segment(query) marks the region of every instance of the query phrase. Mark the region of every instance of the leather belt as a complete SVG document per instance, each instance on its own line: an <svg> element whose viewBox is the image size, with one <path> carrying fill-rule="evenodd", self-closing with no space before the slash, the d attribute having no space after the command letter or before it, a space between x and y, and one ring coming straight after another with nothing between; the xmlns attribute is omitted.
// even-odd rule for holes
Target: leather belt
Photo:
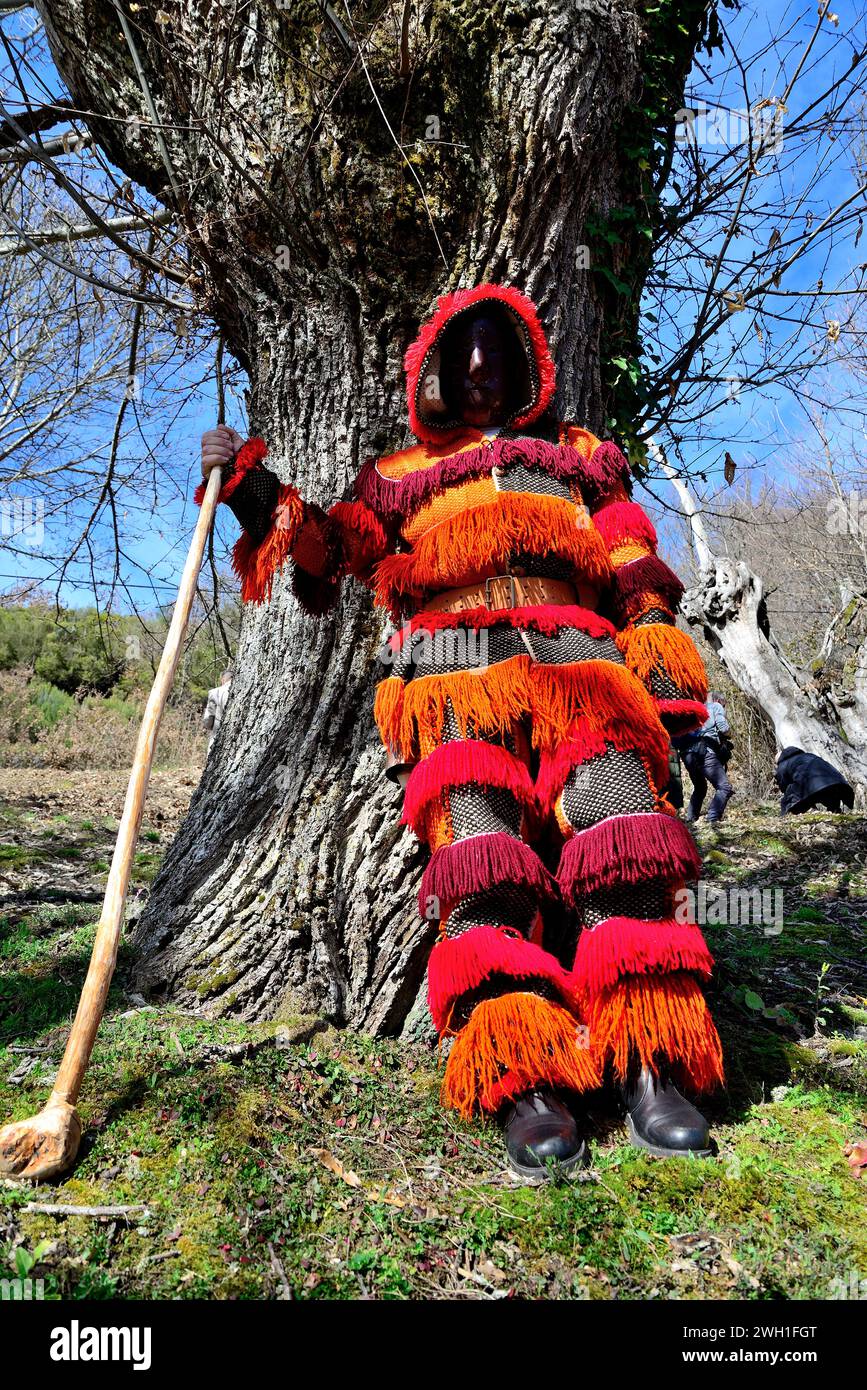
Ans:
<svg viewBox="0 0 867 1390"><path fill-rule="evenodd" d="M524 606L573 605L592 606L599 599L596 591L582 585L578 588L572 583L540 576L499 575L491 577L481 582L445 591L425 601L422 606L422 612L457 612L483 607L494 611Z"/></svg>

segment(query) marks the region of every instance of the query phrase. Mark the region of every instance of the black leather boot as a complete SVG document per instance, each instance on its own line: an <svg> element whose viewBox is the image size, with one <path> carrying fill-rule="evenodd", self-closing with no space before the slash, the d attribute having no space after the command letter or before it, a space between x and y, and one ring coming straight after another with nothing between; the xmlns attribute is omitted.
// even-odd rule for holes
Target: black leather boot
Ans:
<svg viewBox="0 0 867 1390"><path fill-rule="evenodd" d="M707 1157L711 1154L709 1128L704 1116L669 1082L658 1078L649 1069L643 1068L635 1084L620 1087L627 1109L627 1128L632 1144L658 1157L681 1156Z"/></svg>
<svg viewBox="0 0 867 1390"><path fill-rule="evenodd" d="M540 1181L551 1175L561 1174L587 1162L587 1146L570 1111L544 1087L523 1094L500 1113L500 1122L503 1129L509 1166L524 1179Z"/></svg>

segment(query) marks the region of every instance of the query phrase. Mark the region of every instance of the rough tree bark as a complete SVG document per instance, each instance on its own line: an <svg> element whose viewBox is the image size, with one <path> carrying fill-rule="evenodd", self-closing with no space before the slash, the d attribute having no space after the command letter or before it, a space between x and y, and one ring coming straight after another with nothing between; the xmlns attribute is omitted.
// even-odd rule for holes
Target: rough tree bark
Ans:
<svg viewBox="0 0 867 1390"><path fill-rule="evenodd" d="M412 9L407 44L400 41L404 3L338 5L339 26L316 3L219 5L210 0L163 0L162 6L127 9L135 47L160 119L180 199L179 222L190 255L194 293L248 373L250 429L268 439L280 474L325 505L343 493L366 453L401 446L406 437L400 356L436 293L483 279L516 282L537 300L559 362L559 411L597 430L604 428L606 401L600 346L611 314L611 282L584 268L585 224L607 217L632 201L637 172L615 131L638 109L644 71L662 63L673 81L673 111L703 23L704 0L668 3L663 47L645 43L645 8L634 0L419 1ZM381 776L382 759L370 714L378 624L363 593L345 588L336 617L318 625L303 617L282 578L269 605L245 613L231 699L217 746L137 930L141 986L186 1005L249 1018L315 1012L377 1032L397 1029L418 991L430 940L414 909L419 853L399 826L400 796ZM38 0L56 63L98 141L117 165L172 207L175 201L113 0ZM646 264L648 245L626 220L614 261Z"/></svg>
<svg viewBox="0 0 867 1390"><path fill-rule="evenodd" d="M687 622L699 627L738 688L754 699L771 721L780 746L798 746L833 763L855 787L859 806L867 800L867 756L864 739L850 739L860 708L856 689L848 725L843 711L814 678L804 678L788 659L774 637L766 612L764 582L744 562L713 554L698 505L684 481L679 478L654 447L657 457L678 495L689 523L699 569L697 581L685 594L680 608Z"/></svg>

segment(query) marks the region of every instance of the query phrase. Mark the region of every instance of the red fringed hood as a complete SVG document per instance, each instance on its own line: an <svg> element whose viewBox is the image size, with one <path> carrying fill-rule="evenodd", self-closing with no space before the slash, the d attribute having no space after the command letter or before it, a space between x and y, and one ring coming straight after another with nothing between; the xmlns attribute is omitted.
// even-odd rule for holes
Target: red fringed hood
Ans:
<svg viewBox="0 0 867 1390"><path fill-rule="evenodd" d="M441 340L446 327L458 316L483 304L498 305L515 331L526 365L526 373L518 393L521 397L507 423L510 428L520 428L538 419L550 404L555 388L555 370L543 329L533 302L514 287L483 284L471 289L460 290L440 297L433 315L423 326L404 357L410 425L416 436L424 442L440 442L449 432L461 427L461 421L450 418L439 389Z"/></svg>

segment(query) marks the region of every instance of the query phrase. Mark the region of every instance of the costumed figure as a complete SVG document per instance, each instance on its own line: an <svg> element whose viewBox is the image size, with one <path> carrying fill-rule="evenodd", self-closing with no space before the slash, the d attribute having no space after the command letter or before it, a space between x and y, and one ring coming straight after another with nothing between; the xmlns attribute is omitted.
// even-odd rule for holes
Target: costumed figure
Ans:
<svg viewBox="0 0 867 1390"><path fill-rule="evenodd" d="M701 871L694 840L663 794L669 779L669 737L700 727L706 717L706 675L691 640L674 625L682 584L656 554L655 527L630 495L630 469L618 447L552 415L555 369L534 304L514 288L483 285L445 295L405 355L409 416L417 444L363 464L351 497L324 511L269 471L266 443L218 428L203 439L203 469L230 464L221 495L244 527L233 556L246 602L267 602L276 572L288 564L297 600L313 615L328 612L346 574L365 583L398 630L387 646L374 712L394 778L406 782L402 820L432 851L419 890L419 912L440 922L428 970L430 1011L439 1034L452 1040L442 1083L442 1101L467 1118L480 1112L500 1117L511 1167L532 1180L552 1161L567 1169L586 1155L574 1099L612 1077L622 1087L632 1141L657 1154L708 1152L708 1123L679 1089L707 1093L723 1081L722 1049L702 992L713 963L697 924L675 920L673 894ZM566 959L547 948L544 916L559 903L571 911L578 935Z"/></svg>

